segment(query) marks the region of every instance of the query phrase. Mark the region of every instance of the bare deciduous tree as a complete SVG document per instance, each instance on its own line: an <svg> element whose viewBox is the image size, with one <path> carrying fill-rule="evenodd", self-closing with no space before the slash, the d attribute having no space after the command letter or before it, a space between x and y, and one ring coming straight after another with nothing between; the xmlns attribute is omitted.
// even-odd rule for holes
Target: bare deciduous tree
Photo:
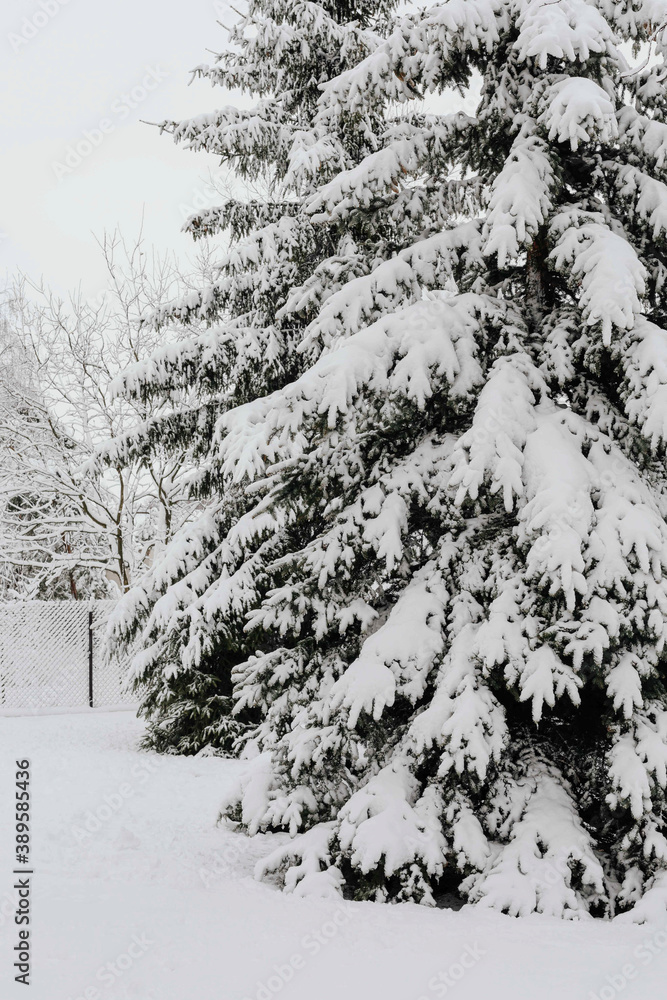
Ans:
<svg viewBox="0 0 667 1000"><path fill-rule="evenodd" d="M121 591L127 590L133 578L150 562L155 546L164 544L189 510L183 491L185 454L152 454L148 460L109 464L103 471L93 460L101 444L119 438L130 427L151 418L153 405L114 397L112 383L121 370L149 355L159 344L160 334L139 320L184 287L174 260L144 251L141 236L131 245L117 232L104 237L100 244L108 272L108 288L95 302L76 293L63 300L43 284L37 285L20 276L5 295L0 338L0 590L7 595L76 597L107 592L113 584Z"/></svg>

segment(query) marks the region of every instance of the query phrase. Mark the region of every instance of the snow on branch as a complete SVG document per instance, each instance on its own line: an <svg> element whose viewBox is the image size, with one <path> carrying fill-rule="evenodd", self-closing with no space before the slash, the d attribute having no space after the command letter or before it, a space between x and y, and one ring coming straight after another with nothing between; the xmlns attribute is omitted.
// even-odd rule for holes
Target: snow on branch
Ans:
<svg viewBox="0 0 667 1000"><path fill-rule="evenodd" d="M487 255L496 254L499 268L504 268L510 260L516 259L521 249L531 242L540 228L547 220L551 207L552 188L554 184L554 172L547 143L532 132L534 127L531 123L523 127L514 141L510 152L492 187L488 213L485 218L483 230L483 252Z"/></svg>
<svg viewBox="0 0 667 1000"><path fill-rule="evenodd" d="M518 20L519 35L513 45L521 61L534 60L541 69L546 69L550 59L585 63L593 53L617 57L613 34L605 18L593 5L582 0L558 0L552 3L541 0L529 0L522 5L523 9Z"/></svg>
<svg viewBox="0 0 667 1000"><path fill-rule="evenodd" d="M667 445L667 332L640 316L632 329L625 335L619 346L618 352L624 375L624 382L621 388L628 417L641 428L643 434L651 444L651 448L655 451Z"/></svg>
<svg viewBox="0 0 667 1000"><path fill-rule="evenodd" d="M499 306L482 296L463 295L446 300L421 301L379 321L341 342L336 350L322 357L308 372L282 391L232 411L221 418L216 433L222 465L237 482L243 477L256 478L270 463L299 454L305 422L322 416L330 427L334 427L339 417L347 413L361 393L386 391L422 409L437 385L447 385L450 396L463 398L481 377L475 338L483 316L496 314ZM290 440L288 448L281 443Z"/></svg>
<svg viewBox="0 0 667 1000"><path fill-rule="evenodd" d="M555 246L549 255L556 270L571 276L584 321L591 326L600 323L603 344L610 345L614 326L621 331L631 329L642 311L642 298L646 290L647 272L633 247L623 236L612 231L600 216L588 215L574 210L561 212L553 218L550 229Z"/></svg>
<svg viewBox="0 0 667 1000"><path fill-rule="evenodd" d="M441 288L453 274L455 266L463 254L469 263L477 257L481 260L478 225L472 221L427 237L377 265L370 274L351 279L326 299L317 317L306 329L299 350L306 351L319 341L328 348L342 336L356 333L383 314L393 312L410 303L417 302L423 297L423 290ZM284 316L297 308L300 301L296 298L286 304L280 315Z"/></svg>
<svg viewBox="0 0 667 1000"><path fill-rule="evenodd" d="M526 354L519 353L500 358L494 362L486 382L478 398L471 429L461 436L452 457L449 485L457 488L456 502L461 505L467 497L476 501L483 481L489 479L491 493L502 493L505 509L509 512L514 508L514 497L524 495L524 486L522 478L523 451L528 435L536 426L535 404L539 397L546 394L546 384Z"/></svg>
<svg viewBox="0 0 667 1000"><path fill-rule="evenodd" d="M505 15L504 4L499 0L447 0L430 8L427 13L419 12L405 16L386 41L358 65L342 74L324 87L320 104L324 112L344 108L354 111L364 107L371 96L389 101L402 102L421 95L417 87L422 86L426 91L435 90L451 70L448 65L455 53L484 50L489 51L498 40Z"/></svg>
<svg viewBox="0 0 667 1000"><path fill-rule="evenodd" d="M381 717L384 707L392 705L397 694L407 697L414 702L423 692L428 674L443 651L443 636L444 614L448 601L447 589L435 566L429 564L413 577L392 608L387 619L364 643L358 656L334 685L329 693L327 714L343 706L348 712L348 728L355 728L361 711L370 714L376 721Z"/></svg>
<svg viewBox="0 0 667 1000"><path fill-rule="evenodd" d="M470 879L470 896L483 907L496 908L515 917L535 912L572 919L588 919L591 902L604 898L605 880L603 869L595 854L593 841L581 822L570 790L562 777L543 765L536 764L530 769L527 779L531 793L520 820L514 824L508 845L502 847L489 870Z"/></svg>
<svg viewBox="0 0 667 1000"><path fill-rule="evenodd" d="M549 140L555 139L561 143L568 143L574 152L580 145L594 142L611 143L618 137L618 128L614 104L605 90L588 77L567 77L547 86L538 104L543 109L536 121L547 130Z"/></svg>

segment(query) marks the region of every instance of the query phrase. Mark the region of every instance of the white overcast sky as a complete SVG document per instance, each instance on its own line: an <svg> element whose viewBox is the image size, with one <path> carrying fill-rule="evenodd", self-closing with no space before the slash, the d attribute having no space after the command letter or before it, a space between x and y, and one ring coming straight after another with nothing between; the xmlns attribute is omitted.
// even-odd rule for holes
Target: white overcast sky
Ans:
<svg viewBox="0 0 667 1000"><path fill-rule="evenodd" d="M225 0L0 0L0 285L18 269L36 281L42 278L61 295L80 287L85 295L96 296L105 289L105 268L96 239L117 227L132 241L142 225L145 241L163 251L173 249L182 260L193 256L196 248L191 238L180 232L187 207L221 203L211 184L211 175L223 177L218 157L177 147L170 136L140 121L181 120L228 104L252 101L198 80L190 83L192 69L226 47L227 33L217 21L231 25L237 17ZM462 106L459 98L437 99L438 111ZM77 166L71 155L78 147L87 153ZM466 111L474 112L475 96L462 103ZM151 90L143 86L152 73ZM85 135L97 137L95 147Z"/></svg>
<svg viewBox="0 0 667 1000"><path fill-rule="evenodd" d="M19 268L36 280L42 276L62 293L81 284L84 294L95 295L104 288L104 270L94 238L119 225L129 238L137 234L143 214L145 239L158 247L174 249L181 255L192 251L192 240L181 233L182 206L191 204L197 192L206 198L210 173L218 168L217 158L203 153L191 153L175 145L170 136L139 122L185 118L226 104L225 92L199 80L189 84L191 68L214 57L205 49L223 49L227 34L216 22L224 6L221 0L37 0L0 0L0 278ZM105 118L108 132L72 172L58 178L54 165L65 161L67 149L83 140ZM166 74L141 101L143 79L151 69L158 76Z"/></svg>

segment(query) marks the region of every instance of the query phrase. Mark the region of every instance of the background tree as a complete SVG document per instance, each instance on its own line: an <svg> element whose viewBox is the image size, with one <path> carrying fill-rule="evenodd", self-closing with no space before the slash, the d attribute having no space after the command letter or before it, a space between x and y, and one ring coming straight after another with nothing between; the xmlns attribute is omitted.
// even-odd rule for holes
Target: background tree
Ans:
<svg viewBox="0 0 667 1000"><path fill-rule="evenodd" d="M17 280L6 296L4 307L4 344L9 363L0 372L0 550L5 596L73 597L108 596L127 590L134 575L148 564L183 519L184 501L181 484L185 469L182 452L155 452L149 461L110 465L101 472L91 461L101 443L123 433L127 426L148 418L155 407L113 398L112 383L118 372L155 349L159 334L138 325L142 311L155 308L178 287L179 277L173 261L146 254L140 239L131 246L116 233L105 238L102 247L108 269L109 287L100 301L92 302L77 294L64 301L44 286L32 286L24 279Z"/></svg>

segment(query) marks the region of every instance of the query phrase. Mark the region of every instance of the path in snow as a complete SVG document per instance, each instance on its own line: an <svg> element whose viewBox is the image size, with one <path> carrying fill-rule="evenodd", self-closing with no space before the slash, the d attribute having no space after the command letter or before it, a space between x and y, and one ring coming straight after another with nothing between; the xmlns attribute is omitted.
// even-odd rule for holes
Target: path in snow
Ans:
<svg viewBox="0 0 667 1000"><path fill-rule="evenodd" d="M663 1000L667 986L667 937L657 928L620 927L599 922L567 923L541 917L518 921L478 910L435 911L409 904L398 906L292 898L252 879L254 862L269 851L277 838L263 835L251 840L215 825L218 802L238 763L217 758L160 757L136 749L143 725L128 713L0 719L0 997L5 1000L228 1000L431 1000L444 996L460 1000L609 1000ZM33 938L33 982L29 990L13 981L12 954L18 930L5 914L10 907L14 759L32 759L34 847Z"/></svg>

